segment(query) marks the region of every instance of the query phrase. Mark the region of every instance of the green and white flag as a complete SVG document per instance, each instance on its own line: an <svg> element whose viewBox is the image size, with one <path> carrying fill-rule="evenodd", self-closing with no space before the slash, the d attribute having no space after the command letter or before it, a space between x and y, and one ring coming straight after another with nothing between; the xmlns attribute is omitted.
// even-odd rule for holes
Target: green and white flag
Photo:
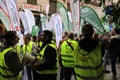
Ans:
<svg viewBox="0 0 120 80"><path fill-rule="evenodd" d="M47 24L46 26L47 21L46 16L44 14L40 14L40 18L41 16L40 20L42 24L42 30L46 30L47 28Z"/></svg>
<svg viewBox="0 0 120 80"><path fill-rule="evenodd" d="M83 6L80 10L81 14L80 12L81 16L81 18L82 18L88 23L92 24L94 27L97 33L101 34L105 32L105 29L104 29L102 24L97 14L92 8L87 6Z"/></svg>
<svg viewBox="0 0 120 80"><path fill-rule="evenodd" d="M32 36L37 36L39 32L40 28L36 25L35 24L32 28Z"/></svg>
<svg viewBox="0 0 120 80"><path fill-rule="evenodd" d="M68 14L66 9L62 3L61 2L57 2L57 12L61 15L63 24L65 29L63 29L63 31L67 31L68 33L69 29L69 23Z"/></svg>
<svg viewBox="0 0 120 80"><path fill-rule="evenodd" d="M73 31L73 27L72 22L71 12L68 12L69 22L69 31L72 32Z"/></svg>

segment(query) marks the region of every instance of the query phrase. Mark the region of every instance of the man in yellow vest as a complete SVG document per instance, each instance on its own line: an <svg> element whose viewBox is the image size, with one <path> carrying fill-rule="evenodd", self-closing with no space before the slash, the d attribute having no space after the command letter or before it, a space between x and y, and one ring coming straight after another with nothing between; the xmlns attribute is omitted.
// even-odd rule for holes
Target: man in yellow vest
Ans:
<svg viewBox="0 0 120 80"><path fill-rule="evenodd" d="M27 34L23 36L24 37L24 45L22 46L22 52L21 52L24 55L25 55L23 58L23 63L24 63L24 65L27 65L24 67L24 70L26 70L27 71L27 77L28 77L28 80L33 80L33 72L32 72L32 67L31 66L32 65L30 60L25 59L25 56L27 56L27 54L30 54L31 56L37 56L37 49L36 49L36 44L34 42L31 41L31 35L30 34ZM25 73L23 73L23 76ZM26 61L25 61L26 60ZM33 61L34 62L34 61ZM24 71L25 72L25 71ZM24 78L24 77L23 78Z"/></svg>
<svg viewBox="0 0 120 80"><path fill-rule="evenodd" d="M68 39L64 41L61 45L60 50L60 54L61 58L60 58L62 62L63 74L64 80L71 80L72 73L73 75L74 73L74 77L75 77L74 64L74 60L73 56L75 53L76 48L77 50L78 44L76 40L74 40L74 34L72 32L68 32Z"/></svg>
<svg viewBox="0 0 120 80"><path fill-rule="evenodd" d="M74 54L75 70L77 80L105 80L104 77L104 69L102 63L103 65L102 60L102 50L103 52L101 44L100 45L99 41L95 40L92 38L94 31L93 26L90 24L85 24L82 29L82 35L85 37L79 41L79 45L78 50L77 49L75 56Z"/></svg>
<svg viewBox="0 0 120 80"><path fill-rule="evenodd" d="M57 58L56 60L57 56L56 51L56 46L55 41L54 43L52 39L53 35L52 37L52 32L48 30L44 30L40 35L42 43L42 45L41 45L39 54L38 59L42 60L41 61L41 62L38 66L34 66L36 67L35 71L36 71L34 74L34 80L56 80L57 74Z"/></svg>
<svg viewBox="0 0 120 80"><path fill-rule="evenodd" d="M21 63L18 55L16 50L14 49L14 45L16 45L17 44L19 39L15 31L7 31L4 36L5 37L3 37L5 41L4 42L4 46L3 46L1 51L0 54L0 80L19 80L19 76L20 72L22 69L22 63Z"/></svg>

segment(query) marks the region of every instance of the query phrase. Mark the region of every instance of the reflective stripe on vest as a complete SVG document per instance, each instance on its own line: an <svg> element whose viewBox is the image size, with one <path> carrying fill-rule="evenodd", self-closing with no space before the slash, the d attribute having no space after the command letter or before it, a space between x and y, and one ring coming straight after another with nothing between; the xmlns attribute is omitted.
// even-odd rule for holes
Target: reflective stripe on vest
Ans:
<svg viewBox="0 0 120 80"><path fill-rule="evenodd" d="M101 58L102 60L101 51L101 44L99 44L93 51L89 53L81 49L78 49L78 51L75 55L75 71L77 79L78 80L104 80L104 70L102 65L102 61Z"/></svg>
<svg viewBox="0 0 120 80"><path fill-rule="evenodd" d="M0 79L3 80L8 80L9 77L9 80L17 80L18 78L18 74L14 74L10 71L5 62L4 55L9 51L14 49L11 47L9 48L8 48L2 51L0 55Z"/></svg>
<svg viewBox="0 0 120 80"><path fill-rule="evenodd" d="M67 41L69 42L67 43L65 40L64 42L62 43L62 45L61 45L61 58L62 58L62 64L64 67L74 67L74 59L73 56L75 54L75 49L77 47L77 44L78 44L75 40L68 39ZM69 44L71 44L71 46L74 48L72 49ZM68 43L70 43L68 44Z"/></svg>
<svg viewBox="0 0 120 80"><path fill-rule="evenodd" d="M57 68L58 70L57 65L57 61L55 67L52 68L48 70L40 71L37 70L37 73L42 74L57 74ZM44 47L40 52L40 54L39 58L42 60L44 56L44 52L46 48L48 45L56 49L56 45L53 43L51 44L49 44Z"/></svg>

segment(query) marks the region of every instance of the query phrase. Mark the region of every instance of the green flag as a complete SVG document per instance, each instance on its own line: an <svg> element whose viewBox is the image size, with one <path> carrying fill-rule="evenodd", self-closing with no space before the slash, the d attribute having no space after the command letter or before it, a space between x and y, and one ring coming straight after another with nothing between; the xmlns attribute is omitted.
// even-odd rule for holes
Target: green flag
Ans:
<svg viewBox="0 0 120 80"><path fill-rule="evenodd" d="M32 28L32 36L37 36L40 29L37 25L34 25Z"/></svg>
<svg viewBox="0 0 120 80"><path fill-rule="evenodd" d="M65 31L69 31L69 20L68 16L67 11L63 4L59 2L57 2L57 12L61 15L63 24L65 29ZM63 29L63 31L64 31L64 30Z"/></svg>
<svg viewBox="0 0 120 80"><path fill-rule="evenodd" d="M44 30L48 27L46 27L46 22L47 20L45 15L44 14L40 14L40 18L41 16L40 20L42 24L42 30Z"/></svg>
<svg viewBox="0 0 120 80"><path fill-rule="evenodd" d="M104 33L105 31L101 22L97 14L92 8L87 6L83 6L80 10L81 14L81 18L82 18L88 23L92 24L94 27L97 33L98 32L100 34Z"/></svg>

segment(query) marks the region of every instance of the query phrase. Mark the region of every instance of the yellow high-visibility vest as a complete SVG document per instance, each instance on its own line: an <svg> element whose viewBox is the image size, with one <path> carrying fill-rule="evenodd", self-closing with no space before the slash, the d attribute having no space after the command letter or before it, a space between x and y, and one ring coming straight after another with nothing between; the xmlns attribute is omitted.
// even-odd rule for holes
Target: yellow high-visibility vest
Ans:
<svg viewBox="0 0 120 80"><path fill-rule="evenodd" d="M78 45L77 41L69 39L68 40L63 42L61 46L61 52L60 53L62 61L62 65L65 67L69 67L73 68L74 66L74 58L73 57L75 53L76 47L78 47ZM67 41L68 41L68 42L67 43ZM72 48L73 48L73 49L72 50Z"/></svg>
<svg viewBox="0 0 120 80"><path fill-rule="evenodd" d="M13 72L11 72L5 62L5 60L4 55L9 51L13 49L11 46L10 48L8 48L4 50L0 53L0 80L19 80L19 74L13 74Z"/></svg>
<svg viewBox="0 0 120 80"><path fill-rule="evenodd" d="M37 73L42 74L57 74L57 68L58 70L57 61L55 66L56 67L54 67L51 69L46 70L42 71L38 71L37 69ZM46 48L48 45L56 49L56 45L55 44L51 42L51 44L46 45L40 52L40 56L36 58L40 58L38 59L42 60L44 56L44 52Z"/></svg>
<svg viewBox="0 0 120 80"><path fill-rule="evenodd" d="M77 52L76 50L76 53L74 57L75 67L75 71L77 80L106 80L104 78L105 74L104 73L104 69L102 65L102 61L101 50L101 44L99 44L93 51L89 53L85 51L79 47L78 50Z"/></svg>

